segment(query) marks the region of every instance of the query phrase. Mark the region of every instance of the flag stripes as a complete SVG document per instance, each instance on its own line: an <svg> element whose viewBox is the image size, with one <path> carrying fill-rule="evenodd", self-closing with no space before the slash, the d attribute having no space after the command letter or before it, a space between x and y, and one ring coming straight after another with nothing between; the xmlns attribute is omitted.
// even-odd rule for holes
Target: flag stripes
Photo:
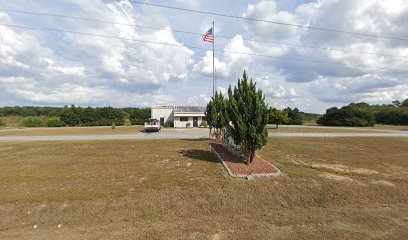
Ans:
<svg viewBox="0 0 408 240"><path fill-rule="evenodd" d="M203 41L207 42L211 42L214 43L214 40L213 29L211 28L202 36L203 40Z"/></svg>

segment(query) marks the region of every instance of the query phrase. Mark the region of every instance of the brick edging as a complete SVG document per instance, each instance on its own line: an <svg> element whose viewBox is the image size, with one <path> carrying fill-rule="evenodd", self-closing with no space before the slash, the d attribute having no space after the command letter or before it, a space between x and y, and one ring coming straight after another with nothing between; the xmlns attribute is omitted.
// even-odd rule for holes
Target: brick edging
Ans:
<svg viewBox="0 0 408 240"><path fill-rule="evenodd" d="M266 161L261 158L264 161L274 167L277 171L274 173L268 173L252 174L248 175L244 174L233 174L229 167L227 165L223 160L216 150L211 145L208 140L205 140L205 142L209 145L212 150L216 155L219 160L222 164L224 168L231 177L237 178L250 180L262 178L271 177L276 177L280 175L281 173L279 169L271 163ZM258 155L257 156L260 158Z"/></svg>

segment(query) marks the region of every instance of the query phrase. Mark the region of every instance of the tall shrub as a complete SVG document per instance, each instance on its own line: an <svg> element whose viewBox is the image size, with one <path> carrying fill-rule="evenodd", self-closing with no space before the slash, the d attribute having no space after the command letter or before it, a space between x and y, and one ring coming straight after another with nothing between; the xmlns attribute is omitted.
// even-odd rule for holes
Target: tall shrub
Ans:
<svg viewBox="0 0 408 240"><path fill-rule="evenodd" d="M230 123L225 125L225 126L230 133L235 143L241 147L245 162L247 164L251 163L254 159L256 150L260 149L267 144L268 134L266 127L269 115L268 107L263 94L261 90L257 90L256 85L251 79L248 83L247 73L244 71L242 79L238 79L238 84L232 89L229 85L228 94L228 99L226 102L226 108L224 112L226 121Z"/></svg>
<svg viewBox="0 0 408 240"><path fill-rule="evenodd" d="M23 119L21 125L24 127L43 127L45 126L44 122L40 119L36 117L27 117Z"/></svg>
<svg viewBox="0 0 408 240"><path fill-rule="evenodd" d="M46 126L49 127L59 127L63 126L63 122L59 119L61 118L56 117L52 117L48 119L46 123Z"/></svg>

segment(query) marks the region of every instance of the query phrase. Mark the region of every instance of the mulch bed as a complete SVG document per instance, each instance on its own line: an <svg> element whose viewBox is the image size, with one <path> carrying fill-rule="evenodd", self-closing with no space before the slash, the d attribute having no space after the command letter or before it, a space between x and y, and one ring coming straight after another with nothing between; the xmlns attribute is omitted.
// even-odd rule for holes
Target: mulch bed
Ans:
<svg viewBox="0 0 408 240"><path fill-rule="evenodd" d="M229 174L234 177L249 179L264 177L276 176L280 174L280 171L272 164L262 159L261 157L257 156L254 158L253 162L247 165L243 162L243 159L234 155L224 148L222 144L217 142L211 139L208 143L216 153L222 163Z"/></svg>

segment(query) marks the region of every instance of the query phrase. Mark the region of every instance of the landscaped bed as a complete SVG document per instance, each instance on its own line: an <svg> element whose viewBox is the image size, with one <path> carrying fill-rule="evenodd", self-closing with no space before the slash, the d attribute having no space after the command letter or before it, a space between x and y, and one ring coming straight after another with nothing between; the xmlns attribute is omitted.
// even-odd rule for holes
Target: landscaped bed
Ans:
<svg viewBox="0 0 408 240"><path fill-rule="evenodd" d="M245 164L243 159L234 155L224 148L222 144L214 140L210 140L208 143L212 148L230 176L235 177L249 179L264 177L278 176L280 172L275 166L268 162L267 162L260 157L255 155L253 162L249 164Z"/></svg>

